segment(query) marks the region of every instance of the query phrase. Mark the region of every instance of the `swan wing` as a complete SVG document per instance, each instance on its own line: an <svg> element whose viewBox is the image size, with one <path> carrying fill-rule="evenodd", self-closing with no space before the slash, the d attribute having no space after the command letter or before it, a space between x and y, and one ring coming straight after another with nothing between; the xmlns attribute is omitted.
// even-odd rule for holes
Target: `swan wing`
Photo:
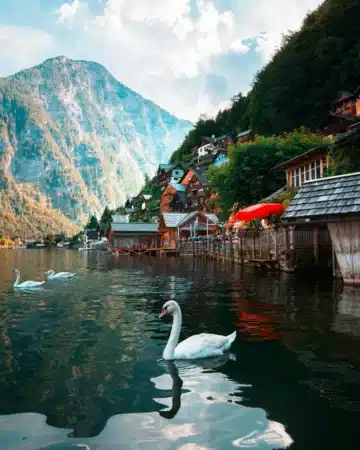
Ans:
<svg viewBox="0 0 360 450"><path fill-rule="evenodd" d="M24 288L26 288L37 287L42 285L46 282L44 281L40 282L30 281L25 281L18 285L17 287Z"/></svg>
<svg viewBox="0 0 360 450"><path fill-rule="evenodd" d="M225 336L213 334L201 333L203 334L194 335L181 342L176 348L174 354L177 359L191 359L208 357L221 355L227 347L229 338Z"/></svg>
<svg viewBox="0 0 360 450"><path fill-rule="evenodd" d="M74 276L75 274L76 273L64 272L60 272L55 275L55 278L70 278Z"/></svg>

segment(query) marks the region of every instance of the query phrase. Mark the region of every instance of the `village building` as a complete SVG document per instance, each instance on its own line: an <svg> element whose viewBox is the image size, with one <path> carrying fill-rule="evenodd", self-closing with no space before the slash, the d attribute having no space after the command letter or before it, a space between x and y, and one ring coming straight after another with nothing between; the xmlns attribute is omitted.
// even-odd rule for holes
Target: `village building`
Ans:
<svg viewBox="0 0 360 450"><path fill-rule="evenodd" d="M195 236L209 236L218 232L218 217L214 214L205 213L202 211L194 211L190 213L163 213L160 218L159 228L162 238L162 246L169 248L176 248L176 244L179 239L186 239Z"/></svg>
<svg viewBox="0 0 360 450"><path fill-rule="evenodd" d="M107 237L109 242L110 248L114 250L141 249L158 249L160 246L160 235L157 224L143 223L130 223L112 222L109 228Z"/></svg>
<svg viewBox="0 0 360 450"><path fill-rule="evenodd" d="M345 284L360 284L360 173L352 173L350 174L323 178L304 183L282 217L284 227L289 227L293 230L298 228L309 229L313 231L314 260L318 261L321 244L320 231L323 237L327 234L323 233L326 229L330 233L333 251L333 275L337 275L338 267ZM294 244L290 238L290 244Z"/></svg>
<svg viewBox="0 0 360 450"><path fill-rule="evenodd" d="M179 183L185 172L185 168L182 164L179 163L175 164L160 164L157 173L157 181L160 187L166 187L170 183L175 184Z"/></svg>
<svg viewBox="0 0 360 450"><path fill-rule="evenodd" d="M193 169L189 170L181 181L182 184L186 185L185 195L184 196L185 212L191 212L197 210L202 209L206 201L210 195L210 184L207 178L204 173L206 168L202 167L200 172Z"/></svg>
<svg viewBox="0 0 360 450"><path fill-rule="evenodd" d="M186 184L168 184L161 194L161 198L160 211L161 213L166 212L180 212L184 210L185 204L184 202L185 198Z"/></svg>
<svg viewBox="0 0 360 450"><path fill-rule="evenodd" d="M285 171L286 183L287 187L293 188L297 188L303 185L307 181L316 180L323 177L326 169L329 168L328 147L318 147L304 153L276 166L273 170L281 171Z"/></svg>
<svg viewBox="0 0 360 450"><path fill-rule="evenodd" d="M249 129L238 133L236 136L236 142L239 143L243 143L247 142L252 139L253 136L252 129Z"/></svg>
<svg viewBox="0 0 360 450"><path fill-rule="evenodd" d="M214 160L213 164L215 167L219 167L228 162L229 162L229 159L226 150L218 150L214 156Z"/></svg>
<svg viewBox="0 0 360 450"><path fill-rule="evenodd" d="M360 87L354 93L343 91L340 92L335 100L332 104L328 119L324 129L325 132L330 135L339 133L343 133L349 130L352 125L360 121Z"/></svg>

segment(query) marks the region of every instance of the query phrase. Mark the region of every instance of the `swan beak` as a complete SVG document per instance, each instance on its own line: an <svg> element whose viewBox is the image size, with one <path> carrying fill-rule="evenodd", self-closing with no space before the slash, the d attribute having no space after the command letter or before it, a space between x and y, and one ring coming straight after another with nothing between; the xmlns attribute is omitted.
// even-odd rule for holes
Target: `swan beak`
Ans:
<svg viewBox="0 0 360 450"><path fill-rule="evenodd" d="M167 311L164 309L162 309L159 315L159 318L161 318L167 314Z"/></svg>

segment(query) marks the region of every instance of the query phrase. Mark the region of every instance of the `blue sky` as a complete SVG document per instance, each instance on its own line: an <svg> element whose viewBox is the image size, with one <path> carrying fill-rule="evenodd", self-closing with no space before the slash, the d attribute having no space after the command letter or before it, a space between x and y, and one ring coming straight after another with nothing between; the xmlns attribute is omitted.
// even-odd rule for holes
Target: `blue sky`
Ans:
<svg viewBox="0 0 360 450"><path fill-rule="evenodd" d="M101 63L121 82L179 117L195 121L202 112L211 115L228 105L230 98L239 92L246 93L250 88L255 74L271 57L284 32L299 29L306 14L321 4L319 0L0 0L0 76L6 76L24 68L37 64L50 57L64 55L70 58L91 60Z"/></svg>

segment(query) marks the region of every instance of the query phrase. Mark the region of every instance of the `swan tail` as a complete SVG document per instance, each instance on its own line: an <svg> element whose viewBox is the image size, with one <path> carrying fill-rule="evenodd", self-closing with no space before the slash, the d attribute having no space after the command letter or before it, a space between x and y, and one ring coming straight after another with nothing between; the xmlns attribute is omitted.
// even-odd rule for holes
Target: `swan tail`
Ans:
<svg viewBox="0 0 360 450"><path fill-rule="evenodd" d="M227 336L228 341L225 347L226 350L228 350L231 346L235 340L236 338L236 331L233 332L233 333Z"/></svg>

